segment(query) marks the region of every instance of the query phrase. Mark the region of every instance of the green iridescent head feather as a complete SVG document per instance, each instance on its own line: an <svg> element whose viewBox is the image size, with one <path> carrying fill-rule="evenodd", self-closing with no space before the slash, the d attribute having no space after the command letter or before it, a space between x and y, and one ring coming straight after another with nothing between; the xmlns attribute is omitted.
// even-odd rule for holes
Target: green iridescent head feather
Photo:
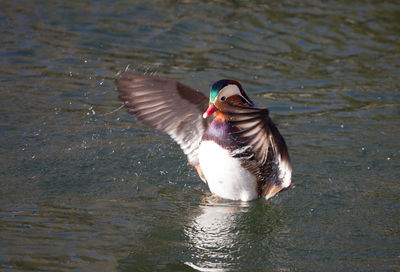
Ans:
<svg viewBox="0 0 400 272"><path fill-rule="evenodd" d="M213 104L216 98L221 90L222 89L233 82L231 81L233 80L223 79L216 82L212 85L210 93L210 97L209 104Z"/></svg>

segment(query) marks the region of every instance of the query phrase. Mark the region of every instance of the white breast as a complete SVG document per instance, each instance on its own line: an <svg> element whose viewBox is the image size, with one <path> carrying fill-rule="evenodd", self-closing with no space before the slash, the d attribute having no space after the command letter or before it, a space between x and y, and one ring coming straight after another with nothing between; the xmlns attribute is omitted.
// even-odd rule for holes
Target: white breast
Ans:
<svg viewBox="0 0 400 272"><path fill-rule="evenodd" d="M212 141L203 141L199 148L199 154L200 166L205 176L211 192L223 198L234 200L248 201L258 197L257 190L257 184L256 177L243 167L238 159L230 156L229 151L224 149Z"/></svg>

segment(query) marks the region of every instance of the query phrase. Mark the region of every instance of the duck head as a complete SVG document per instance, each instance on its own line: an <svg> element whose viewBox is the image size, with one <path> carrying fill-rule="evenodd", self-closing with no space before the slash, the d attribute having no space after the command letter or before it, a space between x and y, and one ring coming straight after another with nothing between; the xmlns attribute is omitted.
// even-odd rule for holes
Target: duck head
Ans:
<svg viewBox="0 0 400 272"><path fill-rule="evenodd" d="M204 111L203 118L205 119L215 112L218 111L224 112L228 105L235 106L246 106L251 107L254 105L247 95L244 91L241 85L238 81L227 79L223 79L214 83L211 88L210 93L209 106L205 113Z"/></svg>

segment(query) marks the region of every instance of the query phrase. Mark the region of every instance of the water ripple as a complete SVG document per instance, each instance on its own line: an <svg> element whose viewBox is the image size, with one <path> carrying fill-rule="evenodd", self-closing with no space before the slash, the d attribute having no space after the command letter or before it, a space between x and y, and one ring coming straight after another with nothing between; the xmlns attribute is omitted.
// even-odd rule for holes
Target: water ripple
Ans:
<svg viewBox="0 0 400 272"><path fill-rule="evenodd" d="M4 270L168 270L172 271L194 269L212 271L235 270L344 270L398 270L398 206L400 101L398 80L400 76L399 5L393 1L317 2L263 1L126 1L23 1L0 1L0 227L0 267ZM221 78L238 79L256 103L269 108L271 116L288 143L294 170L293 179L297 188L269 201L256 201L244 206L233 203L205 204L207 188L187 164L185 156L176 144L165 135L141 125L121 110L114 91L114 74L128 66L133 70L175 79L206 92L214 81Z"/></svg>

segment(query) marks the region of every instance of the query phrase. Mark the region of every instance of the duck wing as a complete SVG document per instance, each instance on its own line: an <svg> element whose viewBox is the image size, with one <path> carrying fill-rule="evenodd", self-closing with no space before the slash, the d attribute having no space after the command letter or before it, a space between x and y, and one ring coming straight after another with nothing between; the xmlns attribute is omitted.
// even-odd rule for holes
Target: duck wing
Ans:
<svg viewBox="0 0 400 272"><path fill-rule="evenodd" d="M275 125L270 118L268 109L243 106L229 105L224 111L230 123L239 129L234 134L238 137L244 146L250 146L258 163L262 169L266 169L262 172L268 172L269 179L273 179L272 182L283 187L289 186L291 182L291 167L289 153L284 139Z"/></svg>
<svg viewBox="0 0 400 272"><path fill-rule="evenodd" d="M119 94L119 99L123 101L128 113L135 115L142 123L156 129L167 133L176 141L187 156L190 164L194 166L198 164L198 149L202 136L210 122L202 118L202 114L208 108L208 97L198 91L178 82L153 76L137 74L130 72L122 72L115 81Z"/></svg>

